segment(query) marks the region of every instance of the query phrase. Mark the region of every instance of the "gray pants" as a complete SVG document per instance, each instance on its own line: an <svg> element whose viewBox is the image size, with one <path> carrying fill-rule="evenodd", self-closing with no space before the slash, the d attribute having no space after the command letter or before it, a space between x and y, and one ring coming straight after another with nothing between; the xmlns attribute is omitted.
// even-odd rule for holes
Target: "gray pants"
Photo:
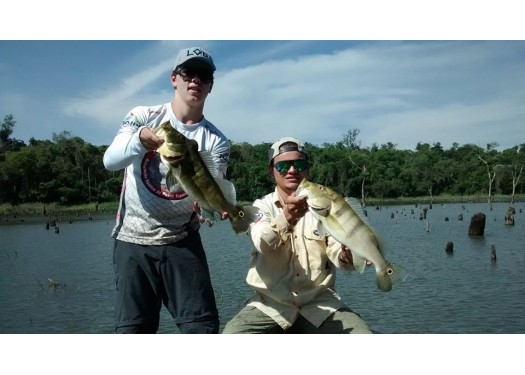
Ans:
<svg viewBox="0 0 525 375"><path fill-rule="evenodd" d="M226 334L241 333L293 333L316 334L324 333L329 334L358 333L372 333L367 324L359 315L353 312L348 308L342 308L332 314L317 328L300 315L290 328L285 330L276 323L272 318L265 314L255 307L251 306L245 306L242 310L227 323L222 333Z"/></svg>
<svg viewBox="0 0 525 375"><path fill-rule="evenodd" d="M132 244L116 240L114 251L114 265L116 288L115 316L117 333L156 333L159 325L160 311L163 304L170 313L181 333L218 333L220 323L206 257L198 231L174 244L160 246Z"/></svg>

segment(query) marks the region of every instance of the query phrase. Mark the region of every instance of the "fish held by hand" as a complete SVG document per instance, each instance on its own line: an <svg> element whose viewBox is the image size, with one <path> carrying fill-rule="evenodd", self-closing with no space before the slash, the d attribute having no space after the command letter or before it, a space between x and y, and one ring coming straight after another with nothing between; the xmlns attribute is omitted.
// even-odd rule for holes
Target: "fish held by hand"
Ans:
<svg viewBox="0 0 525 375"><path fill-rule="evenodd" d="M309 210L319 221L318 230L322 233L328 233L339 242L350 249L352 253L355 267L359 272L363 272L368 259L376 269L376 283L379 290L390 291L395 283L404 280L408 274L399 266L389 262L385 259L381 246L373 230L364 220L362 215L358 214L357 207L353 208L344 198L328 187L308 181L304 178L297 189L297 195L306 195Z"/></svg>
<svg viewBox="0 0 525 375"><path fill-rule="evenodd" d="M220 214L227 212L233 229L237 233L243 233L249 230L260 216L260 211L257 207L249 205L237 205L236 200L236 193L234 185L226 179L213 177L209 170L215 169L213 158L209 152L199 152L197 142L187 138L177 130L167 121L154 129L155 134L165 141L157 151L160 155L162 161L168 168L166 179L167 188L171 190L175 185L179 184L189 197L195 200L211 218L215 212Z"/></svg>

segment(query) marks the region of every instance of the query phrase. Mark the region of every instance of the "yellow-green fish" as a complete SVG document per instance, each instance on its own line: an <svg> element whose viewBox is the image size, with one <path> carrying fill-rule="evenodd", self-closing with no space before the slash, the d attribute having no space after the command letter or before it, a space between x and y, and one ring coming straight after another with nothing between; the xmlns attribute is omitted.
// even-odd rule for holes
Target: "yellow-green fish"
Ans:
<svg viewBox="0 0 525 375"><path fill-rule="evenodd" d="M372 228L365 223L361 215L341 196L330 188L303 179L296 192L298 196L307 196L307 203L310 211L319 221L318 230L322 233L327 233L331 235L339 242L349 248L352 253L356 269L363 273L367 260L371 261L376 271L377 287L383 291L390 291L395 282L404 280L407 274L400 266L390 263L385 259L379 242Z"/></svg>
<svg viewBox="0 0 525 375"><path fill-rule="evenodd" d="M199 152L197 142L187 138L166 121L153 131L166 142L158 149L162 162L169 168L166 177L166 186L170 190L178 183L187 194L191 198L198 202L201 208L213 217L213 212L228 212L232 227L236 233L242 233L248 231L257 218L260 211L257 207L237 205L234 185L228 180L221 178L214 178L209 171L214 165L213 160L209 152Z"/></svg>

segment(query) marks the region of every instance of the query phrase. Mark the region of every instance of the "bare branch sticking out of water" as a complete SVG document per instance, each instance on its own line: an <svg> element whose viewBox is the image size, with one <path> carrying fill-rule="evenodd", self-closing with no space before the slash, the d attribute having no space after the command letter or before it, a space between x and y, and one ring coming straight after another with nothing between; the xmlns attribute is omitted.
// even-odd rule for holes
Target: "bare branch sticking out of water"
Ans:
<svg viewBox="0 0 525 375"><path fill-rule="evenodd" d="M64 287L67 285L58 282L50 278L48 278L48 282L49 282L48 288L53 288L54 291L60 287Z"/></svg>

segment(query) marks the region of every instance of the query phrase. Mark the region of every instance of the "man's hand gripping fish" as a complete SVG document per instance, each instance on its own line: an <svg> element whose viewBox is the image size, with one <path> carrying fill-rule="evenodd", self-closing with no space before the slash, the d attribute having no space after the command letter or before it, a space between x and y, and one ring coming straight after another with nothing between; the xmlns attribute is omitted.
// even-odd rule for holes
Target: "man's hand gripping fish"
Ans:
<svg viewBox="0 0 525 375"><path fill-rule="evenodd" d="M352 253L356 269L363 273L367 260L371 261L375 267L377 286L381 291L390 291L395 282L404 280L407 274L400 266L387 262L384 257L378 240L372 229L367 225L356 211L346 200L330 188L303 179L297 190L297 196L306 196L310 212L318 219L320 224L318 229L320 233L327 233L333 236L336 240L350 249Z"/></svg>

